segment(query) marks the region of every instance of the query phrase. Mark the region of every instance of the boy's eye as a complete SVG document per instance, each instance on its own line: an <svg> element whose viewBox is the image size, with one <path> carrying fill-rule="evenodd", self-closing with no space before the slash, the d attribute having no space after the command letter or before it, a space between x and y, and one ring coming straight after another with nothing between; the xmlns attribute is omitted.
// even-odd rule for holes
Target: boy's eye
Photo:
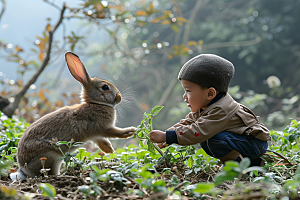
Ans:
<svg viewBox="0 0 300 200"><path fill-rule="evenodd" d="M103 85L105 86L102 86L102 90L105 90L103 91L108 90L109 90L109 87L107 85Z"/></svg>

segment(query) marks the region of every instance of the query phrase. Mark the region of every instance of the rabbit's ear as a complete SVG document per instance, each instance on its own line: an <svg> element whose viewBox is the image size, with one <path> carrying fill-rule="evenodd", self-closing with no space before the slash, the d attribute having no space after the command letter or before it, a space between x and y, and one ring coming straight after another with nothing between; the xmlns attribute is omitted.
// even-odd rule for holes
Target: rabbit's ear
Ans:
<svg viewBox="0 0 300 200"><path fill-rule="evenodd" d="M66 62L70 72L75 79L80 82L84 85L87 85L90 81L90 77L88 73L87 72L85 67L77 55L71 52L66 52L65 55Z"/></svg>

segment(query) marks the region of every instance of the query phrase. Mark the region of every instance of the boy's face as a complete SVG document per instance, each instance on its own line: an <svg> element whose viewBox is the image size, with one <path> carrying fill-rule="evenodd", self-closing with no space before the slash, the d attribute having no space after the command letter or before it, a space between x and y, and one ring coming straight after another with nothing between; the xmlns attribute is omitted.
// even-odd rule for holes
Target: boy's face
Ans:
<svg viewBox="0 0 300 200"><path fill-rule="evenodd" d="M183 96L184 100L187 104L187 106L192 110L190 111L195 112L202 108L203 109L205 109L208 105L211 100L212 100L209 93L209 89L207 88L204 89L200 86L199 85L186 80L181 79L181 83L185 91L184 95Z"/></svg>

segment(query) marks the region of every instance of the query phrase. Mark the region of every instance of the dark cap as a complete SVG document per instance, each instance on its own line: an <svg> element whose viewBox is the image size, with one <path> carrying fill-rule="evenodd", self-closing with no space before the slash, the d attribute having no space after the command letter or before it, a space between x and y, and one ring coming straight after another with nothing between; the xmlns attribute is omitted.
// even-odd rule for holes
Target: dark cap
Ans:
<svg viewBox="0 0 300 200"><path fill-rule="evenodd" d="M203 87L207 88L211 87L215 88L218 92L227 92L230 82L234 74L234 68L233 64L229 61L219 56L212 54L201 54L187 61L181 69L178 76L179 80L183 79L197 84Z"/></svg>

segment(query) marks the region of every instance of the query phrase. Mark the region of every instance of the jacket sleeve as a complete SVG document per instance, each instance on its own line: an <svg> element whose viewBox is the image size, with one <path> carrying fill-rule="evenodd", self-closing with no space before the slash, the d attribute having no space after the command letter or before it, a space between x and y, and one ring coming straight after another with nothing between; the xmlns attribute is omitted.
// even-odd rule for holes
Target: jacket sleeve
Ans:
<svg viewBox="0 0 300 200"><path fill-rule="evenodd" d="M196 122L189 124L181 124L176 126L176 133L179 146L180 145L191 145L203 142L209 139L215 135L225 130L226 130L229 119L225 111L220 107L216 107L210 111L205 115L200 117Z"/></svg>

